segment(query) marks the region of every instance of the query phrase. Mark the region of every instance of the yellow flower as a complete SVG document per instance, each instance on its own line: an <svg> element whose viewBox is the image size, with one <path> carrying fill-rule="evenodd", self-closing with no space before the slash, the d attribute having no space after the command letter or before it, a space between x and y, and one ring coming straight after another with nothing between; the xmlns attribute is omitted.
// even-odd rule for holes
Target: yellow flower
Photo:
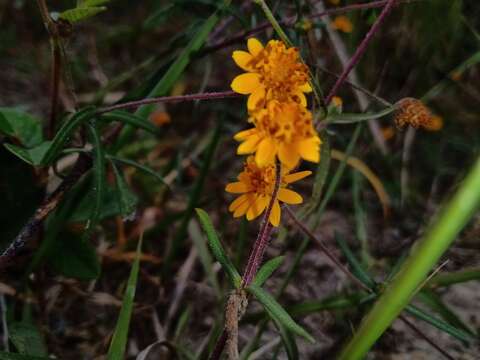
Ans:
<svg viewBox="0 0 480 360"><path fill-rule="evenodd" d="M247 44L249 51L234 51L232 55L233 59L239 67L247 72L240 75L235 78L231 84L231 88L237 93L249 95L247 106L249 110L254 110L265 106L269 100L289 101L292 100L301 104L306 107L307 101L304 93L310 93L312 89L309 84L308 68L301 61L297 48L287 48L283 42L276 40L270 40L265 47L256 38L249 38Z"/></svg>
<svg viewBox="0 0 480 360"><path fill-rule="evenodd" d="M353 25L349 19L345 16L341 15L341 16L336 17L333 22L332 25L333 28L346 33L351 33L353 29Z"/></svg>
<svg viewBox="0 0 480 360"><path fill-rule="evenodd" d="M261 167L257 166L253 156L249 156L246 161L244 169L238 176L238 182L229 183L226 187L227 193L242 194L230 204L229 209L235 218L245 215L249 221L254 219L263 213L268 206L272 197L274 191L276 179L276 165L274 164ZM270 223L274 226L279 226L281 216L280 201L289 204L299 204L303 202L303 198L296 192L286 188L288 184L295 182L311 174L311 171L304 171L288 174L288 170L282 168L281 181L277 196L274 202L269 219Z"/></svg>
<svg viewBox="0 0 480 360"><path fill-rule="evenodd" d="M277 155L280 161L286 168L291 169L295 167L301 158L308 161L314 162L318 162L320 157L319 153L320 149L321 141L317 134L312 122L312 113L298 103L291 101L283 103L273 100L268 103L267 107L253 113L249 121L255 125L254 128L237 133L234 138L241 143L237 150L237 154L241 155L255 153L255 159L258 166L262 166L273 164Z"/></svg>

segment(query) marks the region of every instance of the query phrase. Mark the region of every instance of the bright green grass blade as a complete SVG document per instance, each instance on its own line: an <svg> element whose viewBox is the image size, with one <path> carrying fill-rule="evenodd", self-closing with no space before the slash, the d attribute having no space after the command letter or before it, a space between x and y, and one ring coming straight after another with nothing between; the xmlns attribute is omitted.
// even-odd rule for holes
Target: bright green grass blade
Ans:
<svg viewBox="0 0 480 360"><path fill-rule="evenodd" d="M263 265L262 265L258 271L258 272L253 281L254 284L260 287L262 287L265 282L282 263L285 257L283 256L278 256L268 261Z"/></svg>
<svg viewBox="0 0 480 360"><path fill-rule="evenodd" d="M215 230L208 214L204 210L196 208L198 209L195 209L201 224L207 236L208 242L211 249L215 258L219 261L222 267L229 277L232 284L235 288L239 288L241 284L241 277L226 253Z"/></svg>
<svg viewBox="0 0 480 360"><path fill-rule="evenodd" d="M270 315L277 321L284 325L287 329L313 343L315 342L314 338L304 329L294 321L291 317L275 299L271 295L261 288L256 285L252 283L247 289L248 291L252 293L255 297L265 308Z"/></svg>
<svg viewBox="0 0 480 360"><path fill-rule="evenodd" d="M363 321L354 337L343 350L340 359L354 360L363 358L374 343L408 304L428 274L435 266L442 254L446 251L478 207L480 200L480 157L472 167L470 172L453 197L443 209L436 220L432 224L422 239L412 248L409 256L398 273Z"/></svg>
<svg viewBox="0 0 480 360"><path fill-rule="evenodd" d="M136 253L136 257L133 263L123 300L122 305L116 327L110 345L107 357L107 360L123 360L128 339L128 334L131 317L133 309L135 295L138 277L140 263L141 249L143 240L143 236L141 236L138 243Z"/></svg>

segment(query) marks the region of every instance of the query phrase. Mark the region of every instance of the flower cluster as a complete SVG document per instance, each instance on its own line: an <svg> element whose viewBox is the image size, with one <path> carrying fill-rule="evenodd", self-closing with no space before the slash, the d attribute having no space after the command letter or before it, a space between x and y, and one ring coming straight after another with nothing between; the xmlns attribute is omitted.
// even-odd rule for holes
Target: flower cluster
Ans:
<svg viewBox="0 0 480 360"><path fill-rule="evenodd" d="M227 185L226 192L243 194L231 203L229 209L235 217L246 215L248 221L258 217L267 207L273 194L276 180L276 166L281 166L281 176L280 187L269 220L276 227L280 221L280 201L290 204L297 204L303 201L300 195L285 188L289 184L311 174L307 171L290 173L299 163L301 159L318 163L321 141L314 127L312 114L307 108L306 94L312 91L309 81L309 71L301 59L297 48L287 48L283 42L276 40L270 40L265 47L256 38L250 38L247 43L248 51L234 51L232 57L236 64L246 72L236 77L231 84L232 89L237 93L248 95L247 108L249 116L247 121L254 126L236 134L233 138L240 142L236 153L240 155L248 155L243 172L238 177L239 181Z"/></svg>
<svg viewBox="0 0 480 360"><path fill-rule="evenodd" d="M404 98L397 103L398 109L395 115L394 121L398 128L403 128L408 125L414 128L418 128L420 127L426 130L433 131L439 131L443 126L443 121L440 117L432 115L432 114L428 107L419 100L414 98Z"/></svg>

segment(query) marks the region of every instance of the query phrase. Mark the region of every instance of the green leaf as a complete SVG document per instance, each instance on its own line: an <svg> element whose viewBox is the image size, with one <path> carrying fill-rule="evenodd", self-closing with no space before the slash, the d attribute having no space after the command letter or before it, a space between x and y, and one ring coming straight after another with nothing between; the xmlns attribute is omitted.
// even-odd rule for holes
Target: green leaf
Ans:
<svg viewBox="0 0 480 360"><path fill-rule="evenodd" d="M463 330L457 328L440 319L433 316L429 314L417 307L412 305L408 305L405 307L405 311L410 314L417 318L422 320L443 331L463 342L469 342L474 340L475 338L467 332Z"/></svg>
<svg viewBox="0 0 480 360"><path fill-rule="evenodd" d="M159 175L156 171L147 166L141 164L132 160L107 154L106 156L107 158L116 162L122 163L126 165L132 166L154 177L159 180L163 184L168 186L163 177Z"/></svg>
<svg viewBox="0 0 480 360"><path fill-rule="evenodd" d="M24 148L11 144L4 144L5 148L25 162L33 166L38 166L42 164L42 160L49 149L51 145L52 141L46 141L30 149Z"/></svg>
<svg viewBox="0 0 480 360"><path fill-rule="evenodd" d="M375 281L372 278L362 266L360 262L358 261L346 242L343 238L339 233L335 232L335 240L336 240L352 269L352 273L363 283L370 289L375 289L376 285Z"/></svg>
<svg viewBox="0 0 480 360"><path fill-rule="evenodd" d="M135 212L138 203L138 199L136 195L131 191L128 185L123 176L115 165L116 164L112 163L116 181L117 191L116 191L120 212L124 217L128 217Z"/></svg>
<svg viewBox="0 0 480 360"><path fill-rule="evenodd" d="M51 358L45 357L40 357L15 353L6 352L0 351L0 360L51 360Z"/></svg>
<svg viewBox="0 0 480 360"><path fill-rule="evenodd" d="M439 273L434 276L427 282L427 286L432 287L441 287L448 286L464 282L475 280L480 280L480 268L475 268L473 269L465 270L456 272L446 273Z"/></svg>
<svg viewBox="0 0 480 360"><path fill-rule="evenodd" d="M276 320L274 315L267 310L267 312L272 319L274 319L274 323L278 330L284 346L287 356L288 360L296 360L299 358L298 349L295 338L292 334L283 324Z"/></svg>
<svg viewBox="0 0 480 360"><path fill-rule="evenodd" d="M278 256L268 261L262 266L260 268L258 272L253 281L253 284L258 285L256 286L262 287L265 282L272 274L282 263L285 257L283 256Z"/></svg>
<svg viewBox="0 0 480 360"><path fill-rule="evenodd" d="M18 139L21 143L23 145L28 148L33 147L39 144L43 141L42 129L41 122L31 115L16 108L0 107L0 132L8 136Z"/></svg>
<svg viewBox="0 0 480 360"><path fill-rule="evenodd" d="M101 120L112 121L118 121L132 126L138 128L140 128L151 133L155 135L159 134L158 128L143 118L131 113L126 111L118 110L117 111L113 111L109 113L105 113L101 115Z"/></svg>
<svg viewBox="0 0 480 360"><path fill-rule="evenodd" d="M418 293L417 298L421 301L433 311L437 313L446 321L451 325L459 329L461 329L473 336L475 336L475 332L470 329L460 318L460 317L453 312L441 299L436 293L431 290L424 289Z"/></svg>
<svg viewBox="0 0 480 360"><path fill-rule="evenodd" d="M296 315L305 315L321 311L330 310L335 310L344 309L361 305L372 300L378 296L375 294L366 294L362 292L358 292L348 295L336 295L329 297L325 299L307 301L303 303L297 304L289 308L289 312Z"/></svg>
<svg viewBox="0 0 480 360"><path fill-rule="evenodd" d="M92 7L81 7L67 10L60 13L59 16L60 19L66 20L73 24L79 22L95 15L108 9L102 6L98 7L90 6Z"/></svg>
<svg viewBox="0 0 480 360"><path fill-rule="evenodd" d="M222 246L220 241L211 221L209 216L204 210L197 208L196 212L202 226L207 236L208 242L211 249L215 258L219 261L222 267L229 277L232 284L235 288L239 288L241 284L241 278L238 272L235 268L232 262L228 257Z"/></svg>
<svg viewBox="0 0 480 360"><path fill-rule="evenodd" d="M28 355L41 356L48 355L47 350L42 337L39 330L34 324L23 322L16 322L9 325L9 339L14 345L17 350L20 354Z"/></svg>
<svg viewBox="0 0 480 360"><path fill-rule="evenodd" d="M272 296L267 292L258 286L252 283L247 289L250 293L252 293L259 302L264 306L266 310L272 317L276 321L277 321L286 327L287 329L313 343L315 342L314 338L305 330L293 320L290 316Z"/></svg>
<svg viewBox="0 0 480 360"><path fill-rule="evenodd" d="M326 120L328 123L339 124L349 124L361 122L370 120L380 118L391 113L396 110L397 106L393 105L375 113L368 113L360 114L350 113L332 114L328 116Z"/></svg>
<svg viewBox="0 0 480 360"><path fill-rule="evenodd" d="M136 257L131 270L129 277L120 312L107 356L107 360L120 360L124 358L125 351L128 338L128 334L133 307L137 283L140 264L141 248L142 246L143 236L141 236L138 243L136 253Z"/></svg>
<svg viewBox="0 0 480 360"><path fill-rule="evenodd" d="M83 0L80 4L79 8L80 7L93 7L102 5L107 3L111 1L109 0Z"/></svg>
<svg viewBox="0 0 480 360"><path fill-rule="evenodd" d="M67 222L83 222L89 220L92 212L95 206L95 202L91 200L95 198L95 191L92 187L78 202L69 215ZM98 220L100 220L121 214L121 212L116 189L110 186L107 186L104 193Z"/></svg>
<svg viewBox="0 0 480 360"><path fill-rule="evenodd" d="M64 146L70 139L73 133L79 125L80 125L93 117L95 113L95 109L93 106L89 106L75 113L71 118L66 120L58 131L53 140L42 161L42 165L48 165L52 163L55 159L57 155L61 152Z"/></svg>
<svg viewBox="0 0 480 360"><path fill-rule="evenodd" d="M49 254L49 262L56 272L67 277L83 280L92 280L97 278L100 274L101 268L96 252L95 248L86 241L82 240L80 236L65 232L58 235L58 239Z"/></svg>
<svg viewBox="0 0 480 360"><path fill-rule="evenodd" d="M105 156L103 151L99 133L95 126L88 124L88 128L92 143L94 155L93 160L93 203L94 205L84 231L83 238L85 240L89 240L92 233L98 223L100 218L102 205L106 186L105 163Z"/></svg>

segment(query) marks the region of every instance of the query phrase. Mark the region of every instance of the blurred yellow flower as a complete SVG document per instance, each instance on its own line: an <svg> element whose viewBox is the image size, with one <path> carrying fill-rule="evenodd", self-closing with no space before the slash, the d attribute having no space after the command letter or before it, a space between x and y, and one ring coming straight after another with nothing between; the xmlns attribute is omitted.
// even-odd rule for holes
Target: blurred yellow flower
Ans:
<svg viewBox="0 0 480 360"><path fill-rule="evenodd" d="M283 103L273 100L268 103L267 107L255 112L251 114L249 121L255 125L254 128L237 133L234 138L241 143L237 150L237 154L241 155L255 153L255 160L258 166L265 166L274 163L277 155L280 161L286 168L291 169L295 167L301 158L308 161L314 162L318 162L320 157L320 149L321 141L313 125L311 112L296 102L291 101Z"/></svg>
<svg viewBox="0 0 480 360"><path fill-rule="evenodd" d="M249 156L246 161L244 169L238 176L238 182L229 183L226 187L227 192L241 195L232 202L229 207L229 211L232 212L234 217L239 217L246 215L247 220L252 220L262 214L268 206L272 197L274 191L276 179L276 164L259 167L256 163L253 156ZM281 215L280 201L289 204L299 204L303 202L303 197L294 191L287 189L288 184L295 182L311 174L311 171L304 171L288 174L288 170L282 169L281 180L279 189L269 219L270 223L274 226L279 226Z"/></svg>
<svg viewBox="0 0 480 360"><path fill-rule="evenodd" d="M434 115L430 119L430 121L423 126L426 130L431 131L438 131L442 129L443 127L444 122L442 117Z"/></svg>
<svg viewBox="0 0 480 360"><path fill-rule="evenodd" d="M437 116L433 116L429 108L419 100L414 98L404 98L397 102L397 109L394 120L398 128L402 128L407 125L416 128L422 127L427 130L434 131L440 130L443 125L443 120Z"/></svg>
<svg viewBox="0 0 480 360"><path fill-rule="evenodd" d="M337 16L332 23L332 27L340 31L347 33L351 33L353 29L353 25L349 19L345 16L341 15L342 16Z"/></svg>
<svg viewBox="0 0 480 360"><path fill-rule="evenodd" d="M237 50L233 52L232 56L237 65L247 72L235 77L230 87L237 93L249 95L247 106L250 111L266 106L268 100L289 101L294 101L299 103L306 107L307 101L304 93L308 93L312 91L309 82L308 68L301 61L297 48L287 48L283 42L276 40L270 40L265 47L256 38L249 38L247 44L249 52Z"/></svg>

